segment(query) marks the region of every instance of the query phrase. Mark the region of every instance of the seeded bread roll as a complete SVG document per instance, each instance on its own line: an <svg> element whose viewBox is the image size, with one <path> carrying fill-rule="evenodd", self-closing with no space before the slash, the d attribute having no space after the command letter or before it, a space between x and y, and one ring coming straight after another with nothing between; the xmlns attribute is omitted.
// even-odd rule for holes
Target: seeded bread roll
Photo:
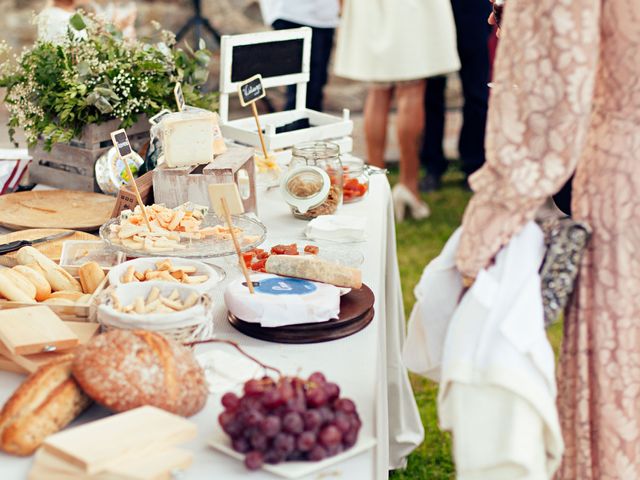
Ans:
<svg viewBox="0 0 640 480"><path fill-rule="evenodd" d="M325 283L340 287L359 289L362 287L361 271L358 269L347 267L320 259L313 256L279 255L271 255L266 262L265 268L268 273L290 277L303 279Z"/></svg>
<svg viewBox="0 0 640 480"><path fill-rule="evenodd" d="M113 330L97 336L77 350L73 366L73 374L85 392L98 403L116 412L120 412L146 405L151 405L185 417L195 414L204 407L208 393L204 372L189 349L157 333L147 331Z"/></svg>
<svg viewBox="0 0 640 480"><path fill-rule="evenodd" d="M42 443L46 437L62 429L74 419L90 404L90 400L81 390L71 375L71 360L63 359L42 366L22 383L6 403L0 413L0 449L8 453L21 456L31 455Z"/></svg>

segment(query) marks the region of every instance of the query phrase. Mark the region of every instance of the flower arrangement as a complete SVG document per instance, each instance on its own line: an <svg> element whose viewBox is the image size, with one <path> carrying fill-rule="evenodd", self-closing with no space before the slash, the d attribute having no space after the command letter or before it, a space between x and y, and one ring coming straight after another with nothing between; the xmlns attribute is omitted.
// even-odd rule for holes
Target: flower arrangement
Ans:
<svg viewBox="0 0 640 480"><path fill-rule="evenodd" d="M115 27L90 16L77 14L71 18L67 38L61 43L38 41L19 56L14 55L13 60L6 58L0 65L0 87L6 87L5 103L10 113L8 124L12 142L16 127L24 128L29 146L34 146L42 137L46 149L50 150L54 143L64 143L80 136L85 125L117 119L121 120L121 128L130 128L141 114L153 115L162 109L176 107L173 91L176 82L181 81L186 104L212 110L217 108L217 95L213 93L202 94L199 89L207 80L211 54L202 44L196 52L187 46L186 51L176 47L174 34L161 30L158 24L154 24L158 41L125 41ZM7 44L0 47L1 54L10 53Z"/></svg>

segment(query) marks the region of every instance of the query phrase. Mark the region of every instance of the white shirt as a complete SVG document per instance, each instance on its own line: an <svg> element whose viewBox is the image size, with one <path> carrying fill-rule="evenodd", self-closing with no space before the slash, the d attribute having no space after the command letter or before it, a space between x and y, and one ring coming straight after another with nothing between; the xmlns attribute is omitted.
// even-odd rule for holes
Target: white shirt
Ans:
<svg viewBox="0 0 640 480"><path fill-rule="evenodd" d="M336 28L339 23L339 0L260 0L260 6L265 24L272 25L274 21L278 19L285 20L307 26L321 28Z"/></svg>
<svg viewBox="0 0 640 480"><path fill-rule="evenodd" d="M66 41L69 27L69 21L75 12L66 10L56 7L46 7L37 17L38 39L45 41L49 41L55 43L61 43Z"/></svg>

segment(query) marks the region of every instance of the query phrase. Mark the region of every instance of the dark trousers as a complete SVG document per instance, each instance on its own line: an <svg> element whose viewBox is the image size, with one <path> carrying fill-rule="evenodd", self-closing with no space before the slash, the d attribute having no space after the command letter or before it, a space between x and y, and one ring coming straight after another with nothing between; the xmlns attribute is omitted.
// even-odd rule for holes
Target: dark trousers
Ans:
<svg viewBox="0 0 640 480"><path fill-rule="evenodd" d="M335 29L331 28L320 28L312 27L312 36L310 66L310 80L307 86L306 108L322 112L323 96L323 90L328 78L328 64L333 44L333 40ZM296 90L296 85L291 85L287 87L287 102L284 110L291 110L295 108ZM277 30L289 29L302 27L302 25L285 20L279 19L273 23L272 27Z"/></svg>
<svg viewBox="0 0 640 480"><path fill-rule="evenodd" d="M488 44L491 27L486 23L491 10L491 4L485 0L451 0L457 31L457 43L461 64L460 75L464 100L462 129L459 140L459 152L464 174L469 175L482 166L485 160L484 141L489 90L488 86L490 69ZM446 170L448 165L443 152L446 76L428 78L425 99L425 129L421 152L422 162L429 174L439 178Z"/></svg>

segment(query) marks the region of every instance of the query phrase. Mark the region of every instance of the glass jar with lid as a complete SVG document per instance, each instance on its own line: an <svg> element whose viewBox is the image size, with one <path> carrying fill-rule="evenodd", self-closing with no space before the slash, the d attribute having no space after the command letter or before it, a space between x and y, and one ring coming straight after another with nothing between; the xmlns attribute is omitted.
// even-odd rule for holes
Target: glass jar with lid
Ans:
<svg viewBox="0 0 640 480"><path fill-rule="evenodd" d="M290 168L302 166L314 166L323 169L329 177L331 184L328 199L334 202L337 200L336 209L343 202L343 168L340 156L340 149L339 145L329 142L316 141L299 144L293 147Z"/></svg>
<svg viewBox="0 0 640 480"><path fill-rule="evenodd" d="M313 166L302 165L290 169L284 176L281 181L281 191L284 199L290 205L292 213L295 217L307 220L312 219L320 215L333 213L337 207L337 202L331 202L329 196L330 195L331 183L329 177L325 171L319 167Z"/></svg>

